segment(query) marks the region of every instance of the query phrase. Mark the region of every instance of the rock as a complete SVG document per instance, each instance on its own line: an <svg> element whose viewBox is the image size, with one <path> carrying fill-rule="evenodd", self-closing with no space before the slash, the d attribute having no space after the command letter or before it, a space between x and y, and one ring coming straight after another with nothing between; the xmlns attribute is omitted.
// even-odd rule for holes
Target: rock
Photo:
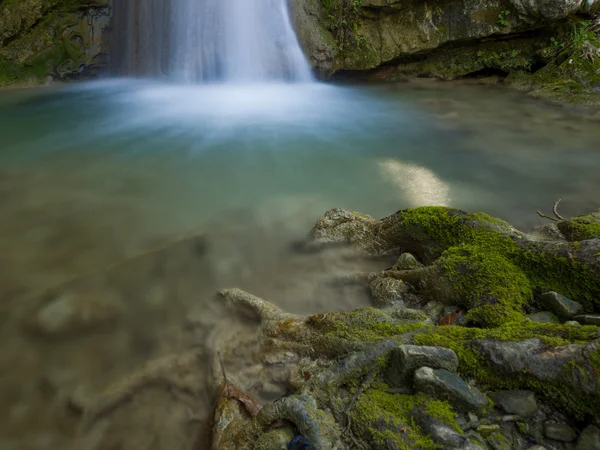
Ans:
<svg viewBox="0 0 600 450"><path fill-rule="evenodd" d="M557 316L563 320L567 320L575 316L580 315L583 311L583 307L580 303L573 301L558 293L553 291L543 293L539 297L539 302L543 307L557 315Z"/></svg>
<svg viewBox="0 0 600 450"><path fill-rule="evenodd" d="M378 277L370 283L369 287L375 304L375 306L382 308L388 307L394 305L401 305L404 303L403 299L404 295L408 293L410 289L408 285L402 281L393 278L383 277Z"/></svg>
<svg viewBox="0 0 600 450"><path fill-rule="evenodd" d="M423 311L435 322L436 322L443 316L444 306L442 303L434 301L430 301L423 307Z"/></svg>
<svg viewBox="0 0 600 450"><path fill-rule="evenodd" d="M547 450L546 447L544 447L540 445L535 445L533 446L528 448L527 450Z"/></svg>
<svg viewBox="0 0 600 450"><path fill-rule="evenodd" d="M574 442L577 436L573 428L566 424L561 423L545 422L543 432L545 437L558 441L565 442Z"/></svg>
<svg viewBox="0 0 600 450"><path fill-rule="evenodd" d="M516 447L512 443L510 439L503 434L499 432L494 432L486 438L486 440L492 450L512 450Z"/></svg>
<svg viewBox="0 0 600 450"><path fill-rule="evenodd" d="M527 317L531 320L535 322L544 323L560 323L559 319L552 313L547 311L542 311L537 313L536 313L529 316Z"/></svg>
<svg viewBox="0 0 600 450"><path fill-rule="evenodd" d="M65 292L47 301L35 311L32 317L27 318L26 325L36 333L53 336L68 334L74 332L86 331L101 326L113 325L124 311L124 305L116 293L103 291L97 292Z"/></svg>
<svg viewBox="0 0 600 450"><path fill-rule="evenodd" d="M451 372L455 372L458 368L458 359L454 351L441 347L433 347L409 345L402 345L392 351L389 358L386 374L386 381L390 387L400 387L409 384L416 369L425 366L434 369L445 369Z"/></svg>
<svg viewBox="0 0 600 450"><path fill-rule="evenodd" d="M516 390L512 391L499 391L489 395L495 403L505 411L510 414L515 414L526 417L534 415L537 411L538 408L534 393L530 391L522 390Z"/></svg>
<svg viewBox="0 0 600 450"><path fill-rule="evenodd" d="M571 321L567 321L563 324L567 325L572 326L580 326L582 325L578 322L574 320L569 320Z"/></svg>
<svg viewBox="0 0 600 450"><path fill-rule="evenodd" d="M588 425L582 432L577 441L575 448L575 450L600 450L600 429L596 426L592 425Z"/></svg>
<svg viewBox="0 0 600 450"><path fill-rule="evenodd" d="M414 386L417 391L422 392L432 397L449 401L456 409L466 411L480 411L487 406L488 402L487 398L478 390L470 386L460 378L449 371L444 369L435 370L429 367L421 367L414 373Z"/></svg>
<svg viewBox="0 0 600 450"><path fill-rule="evenodd" d="M412 254L408 253L403 253L398 259L394 266L393 265L393 270L412 270L422 268L423 266Z"/></svg>
<svg viewBox="0 0 600 450"><path fill-rule="evenodd" d="M486 437L499 430L500 430L500 426L496 424L492 424L494 425L481 425L476 428L477 432L483 436Z"/></svg>
<svg viewBox="0 0 600 450"><path fill-rule="evenodd" d="M433 324L433 322L425 312L421 310L408 308L404 307L395 307L397 308L388 309L387 311L393 318L398 319L405 321L409 321L418 322L429 324Z"/></svg>
<svg viewBox="0 0 600 450"><path fill-rule="evenodd" d="M574 320L583 325L591 325L600 326L600 314L588 314L584 315L578 315L572 318Z"/></svg>
<svg viewBox="0 0 600 450"><path fill-rule="evenodd" d="M476 425L479 421L479 417L475 414L471 412L468 412L467 415L469 421L472 425Z"/></svg>
<svg viewBox="0 0 600 450"><path fill-rule="evenodd" d="M469 430L466 434L467 439L472 443L486 450L490 449L485 440L480 434L473 430Z"/></svg>
<svg viewBox="0 0 600 450"><path fill-rule="evenodd" d="M453 428L430 416L422 412L417 412L413 414L413 418L423 431L433 439L435 443L440 445L444 448L461 447L466 444L467 441L465 437Z"/></svg>

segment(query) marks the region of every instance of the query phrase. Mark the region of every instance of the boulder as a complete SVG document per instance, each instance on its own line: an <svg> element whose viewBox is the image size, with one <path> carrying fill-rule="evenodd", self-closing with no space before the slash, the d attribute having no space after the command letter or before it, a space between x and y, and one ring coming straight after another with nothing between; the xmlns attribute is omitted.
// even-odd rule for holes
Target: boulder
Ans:
<svg viewBox="0 0 600 450"><path fill-rule="evenodd" d="M566 424L562 423L546 422L543 430L544 436L550 439L563 442L573 442L577 437L577 435L573 428Z"/></svg>
<svg viewBox="0 0 600 450"><path fill-rule="evenodd" d="M452 448L457 447L461 448L468 442L464 435L460 433L455 429L448 425L443 423L438 419L434 418L429 415L419 411L413 414L413 418L423 431L432 438L435 443L441 446L441 448Z"/></svg>
<svg viewBox="0 0 600 450"><path fill-rule="evenodd" d="M398 387L405 386L410 383L414 373L418 368L426 366L435 369L444 369L452 372L456 372L458 368L458 359L454 351L441 347L435 347L408 345L402 345L391 352L386 373L387 383L392 387Z"/></svg>
<svg viewBox="0 0 600 450"><path fill-rule="evenodd" d="M510 414L515 414L526 417L534 415L537 411L538 408L534 393L526 390L516 390L512 391L499 391L489 395L495 403L505 411Z"/></svg>
<svg viewBox="0 0 600 450"><path fill-rule="evenodd" d="M575 450L600 450L600 428L594 425L589 425L583 430L576 443Z"/></svg>
<svg viewBox="0 0 600 450"><path fill-rule="evenodd" d="M370 283L369 287L375 306L383 308L395 305L402 305L404 302L404 297L409 291L409 286L401 280L385 277L378 277Z"/></svg>
<svg viewBox="0 0 600 450"><path fill-rule="evenodd" d="M403 253L398 259L393 268L395 270L412 270L422 268L423 266L412 254L408 253Z"/></svg>
<svg viewBox="0 0 600 450"><path fill-rule="evenodd" d="M567 320L582 313L584 309L580 303L573 301L558 293L553 291L549 291L540 295L538 301L544 308L554 313L562 320Z"/></svg>
<svg viewBox="0 0 600 450"><path fill-rule="evenodd" d="M456 409L464 411L482 411L488 404L488 400L485 395L475 388L472 387L460 378L449 371L444 369L435 370L429 367L422 367L415 371L414 378L414 386L416 390L432 397L449 401Z"/></svg>

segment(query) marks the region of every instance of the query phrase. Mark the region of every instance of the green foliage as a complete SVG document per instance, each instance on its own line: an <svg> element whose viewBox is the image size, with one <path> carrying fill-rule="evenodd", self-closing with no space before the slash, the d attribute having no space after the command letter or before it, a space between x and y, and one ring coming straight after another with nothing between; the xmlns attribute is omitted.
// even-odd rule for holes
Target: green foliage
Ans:
<svg viewBox="0 0 600 450"><path fill-rule="evenodd" d="M359 27L359 19L360 9L363 0L321 0L324 9L326 13L326 22L328 30L332 33L338 47L342 51L367 47L368 43L364 36L358 35Z"/></svg>
<svg viewBox="0 0 600 450"><path fill-rule="evenodd" d="M566 42L557 40L555 37L551 37L550 39L551 45L554 47L563 48L565 47L565 43Z"/></svg>
<svg viewBox="0 0 600 450"><path fill-rule="evenodd" d="M497 22L499 25L506 26L508 25L508 21L507 18L510 13L510 11L508 10L502 10L498 15Z"/></svg>

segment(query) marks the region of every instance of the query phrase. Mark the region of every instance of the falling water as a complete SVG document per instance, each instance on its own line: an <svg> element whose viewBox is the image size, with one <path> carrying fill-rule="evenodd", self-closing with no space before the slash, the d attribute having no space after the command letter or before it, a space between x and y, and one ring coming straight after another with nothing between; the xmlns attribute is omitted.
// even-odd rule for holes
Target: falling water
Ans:
<svg viewBox="0 0 600 450"><path fill-rule="evenodd" d="M291 24L286 0L147 0L143 2L128 0L117 4L115 14L115 36L113 44L113 68L123 74L170 78L190 83L222 81L228 82L287 81L310 81L311 73Z"/></svg>

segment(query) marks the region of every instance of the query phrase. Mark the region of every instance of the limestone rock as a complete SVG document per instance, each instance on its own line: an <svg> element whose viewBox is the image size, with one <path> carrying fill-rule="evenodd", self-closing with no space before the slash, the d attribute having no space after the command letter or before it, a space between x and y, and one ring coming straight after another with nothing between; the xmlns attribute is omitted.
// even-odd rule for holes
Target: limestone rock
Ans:
<svg viewBox="0 0 600 450"><path fill-rule="evenodd" d="M447 370L443 369L437 370L427 367L422 367L414 373L414 385L416 390L424 393L432 397L447 400L458 409L465 411L480 411L487 406L488 402L487 398L478 390L470 386L460 378Z"/></svg>
<svg viewBox="0 0 600 450"><path fill-rule="evenodd" d="M500 391L489 395L495 403L508 413L515 414L526 417L534 415L537 411L538 408L534 393L530 391L522 390L517 390L513 391Z"/></svg>
<svg viewBox="0 0 600 450"><path fill-rule="evenodd" d="M563 442L574 442L577 436L573 428L566 424L560 423L548 422L544 424L544 436L550 439Z"/></svg>
<svg viewBox="0 0 600 450"><path fill-rule="evenodd" d="M553 313L546 311L542 311L537 313L536 313L529 316L527 317L531 320L535 322L542 323L560 323L559 319Z"/></svg>
<svg viewBox="0 0 600 450"><path fill-rule="evenodd" d="M579 437L576 444L575 450L600 450L600 428L593 425L589 425L584 429Z"/></svg>
<svg viewBox="0 0 600 450"><path fill-rule="evenodd" d="M409 384L414 372L419 368L425 366L434 369L444 369L452 372L456 372L458 368L458 359L454 351L440 347L433 347L409 345L402 345L395 349L391 352L386 375L388 384L392 387L400 387Z"/></svg>
<svg viewBox="0 0 600 450"><path fill-rule="evenodd" d="M540 304L545 308L557 315L560 319L567 320L575 316L580 315L583 311L583 307L580 303L573 301L562 295L553 291L540 294L539 300Z"/></svg>

